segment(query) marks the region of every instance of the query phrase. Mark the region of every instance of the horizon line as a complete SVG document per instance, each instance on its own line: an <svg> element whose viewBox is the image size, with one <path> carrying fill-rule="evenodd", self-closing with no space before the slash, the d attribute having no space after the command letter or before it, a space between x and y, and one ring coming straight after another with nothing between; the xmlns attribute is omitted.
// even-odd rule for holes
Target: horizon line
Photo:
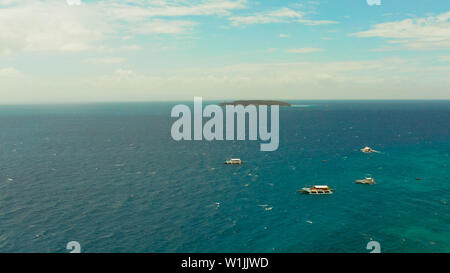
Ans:
<svg viewBox="0 0 450 273"><path fill-rule="evenodd" d="M121 104L156 103L163 103L186 102L192 102L193 100L182 99L184 100L153 100L131 101L76 101L68 102L70 101L52 102L22 102L0 103L0 106L9 106L48 105L78 105L101 104ZM436 102L440 101L445 102L450 101L450 97L449 99L231 99L227 100L223 99L203 99L203 102L232 102L238 100L274 100L283 102L296 101L308 101L327 102L325 101L334 102L343 102L347 101L358 102L374 102L379 101L390 102L409 102L430 101Z"/></svg>

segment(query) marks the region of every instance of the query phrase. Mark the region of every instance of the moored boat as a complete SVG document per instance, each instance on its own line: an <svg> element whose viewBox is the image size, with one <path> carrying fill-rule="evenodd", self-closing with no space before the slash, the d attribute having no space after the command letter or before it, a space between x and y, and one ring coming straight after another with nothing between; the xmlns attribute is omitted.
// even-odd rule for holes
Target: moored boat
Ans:
<svg viewBox="0 0 450 273"><path fill-rule="evenodd" d="M375 180L374 179L370 177L366 177L365 179L360 180L356 180L355 183L362 184L366 184L370 185L372 184L376 184Z"/></svg>
<svg viewBox="0 0 450 273"><path fill-rule="evenodd" d="M243 161L240 159L233 159L233 158L224 162L226 163L224 164L231 164L229 165L239 164L243 164Z"/></svg>
<svg viewBox="0 0 450 273"><path fill-rule="evenodd" d="M374 153L382 153L379 151L375 150L370 147L367 146L359 150L362 152L367 154Z"/></svg>
<svg viewBox="0 0 450 273"><path fill-rule="evenodd" d="M334 191L334 189L330 189L329 186L325 185L314 185L316 186L302 188L302 190L296 190L299 192L306 194L332 194Z"/></svg>
<svg viewBox="0 0 450 273"><path fill-rule="evenodd" d="M367 147L362 148L361 151L361 152L366 153L372 153L376 151L371 148L366 146Z"/></svg>

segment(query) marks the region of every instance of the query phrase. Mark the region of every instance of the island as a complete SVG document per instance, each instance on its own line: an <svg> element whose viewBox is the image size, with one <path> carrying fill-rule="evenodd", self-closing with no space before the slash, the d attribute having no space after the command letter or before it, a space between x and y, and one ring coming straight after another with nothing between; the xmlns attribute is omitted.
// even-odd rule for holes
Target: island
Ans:
<svg viewBox="0 0 450 273"><path fill-rule="evenodd" d="M288 106L292 106L292 104L286 102L271 100L235 100L237 101L229 102L223 102L219 104L219 106L234 105L242 105L244 106L253 105L257 106L262 105L271 105Z"/></svg>

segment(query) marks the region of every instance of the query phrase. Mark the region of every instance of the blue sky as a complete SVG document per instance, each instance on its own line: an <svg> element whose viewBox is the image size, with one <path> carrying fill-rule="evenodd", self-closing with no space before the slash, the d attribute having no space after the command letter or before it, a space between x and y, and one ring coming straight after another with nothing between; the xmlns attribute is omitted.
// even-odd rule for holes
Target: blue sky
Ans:
<svg viewBox="0 0 450 273"><path fill-rule="evenodd" d="M65 0L0 0L0 103L28 103L112 101L183 100L199 96L211 99L450 99L450 2L446 0L425 1L417 0L381 0L381 5L368 5L366 0L291 1L217 0L115 0L111 1Z"/></svg>

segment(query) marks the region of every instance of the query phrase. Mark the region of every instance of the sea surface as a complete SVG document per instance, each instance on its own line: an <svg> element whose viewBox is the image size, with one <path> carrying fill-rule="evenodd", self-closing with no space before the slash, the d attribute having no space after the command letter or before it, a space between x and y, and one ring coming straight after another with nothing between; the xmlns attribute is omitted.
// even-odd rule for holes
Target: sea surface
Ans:
<svg viewBox="0 0 450 273"><path fill-rule="evenodd" d="M280 108L280 146L276 152L260 152L260 141L173 141L169 132L175 119L170 117L171 108L177 103L115 103L72 105L40 105L0 106L0 252L68 252L65 245L70 241L80 242L82 252L371 252L365 248L370 241L380 242L382 252L450 252L450 101L299 101L293 103L302 107ZM335 189L335 194L326 196L311 196L298 193L299 188L323 183ZM246 163L239 166L226 166L223 161L232 157L241 158ZM377 181L376 185L360 185L353 182L370 175ZM359 149L368 145L381 153L363 154Z"/></svg>

